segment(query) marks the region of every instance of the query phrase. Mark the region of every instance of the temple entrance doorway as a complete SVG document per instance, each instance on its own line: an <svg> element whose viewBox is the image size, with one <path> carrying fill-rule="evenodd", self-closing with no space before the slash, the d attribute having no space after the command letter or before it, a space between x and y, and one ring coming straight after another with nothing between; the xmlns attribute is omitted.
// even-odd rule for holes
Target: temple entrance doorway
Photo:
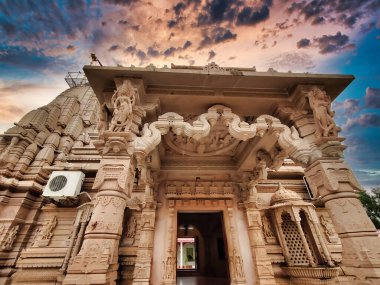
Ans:
<svg viewBox="0 0 380 285"><path fill-rule="evenodd" d="M204 213L178 213L177 236L177 285L200 285L204 284L225 285L230 284L228 261L228 253L223 220L222 212Z"/></svg>

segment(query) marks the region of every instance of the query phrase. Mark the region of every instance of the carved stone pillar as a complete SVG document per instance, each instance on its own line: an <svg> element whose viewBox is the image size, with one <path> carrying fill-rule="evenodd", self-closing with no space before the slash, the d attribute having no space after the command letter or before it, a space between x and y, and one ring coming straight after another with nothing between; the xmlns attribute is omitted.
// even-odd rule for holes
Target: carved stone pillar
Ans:
<svg viewBox="0 0 380 285"><path fill-rule="evenodd" d="M165 260L163 262L163 273L162 284L167 285L176 285L176 237L177 233L176 229L177 221L176 223L177 218L176 213L174 206L175 201L170 200L168 201L169 205L168 223L168 227L167 238L168 236L167 244L167 248L165 256Z"/></svg>
<svg viewBox="0 0 380 285"><path fill-rule="evenodd" d="M248 223L248 229L250 245L254 262L256 277L256 285L276 285L272 265L270 259L267 254L262 229L261 215L257 207L256 194L255 196L256 190L254 185L250 185L250 194L247 201L244 205L247 219Z"/></svg>
<svg viewBox="0 0 380 285"><path fill-rule="evenodd" d="M82 248L67 269L68 274L64 280L63 284L114 284L117 277L119 243L122 231L124 211L126 206L126 201L132 190L134 175L134 164L130 157L126 156L122 156L117 158L103 158L94 183L93 188L98 189L98 193L94 199L94 207L92 216L86 230Z"/></svg>
<svg viewBox="0 0 380 285"><path fill-rule="evenodd" d="M229 266L230 269L231 285L246 284L246 281L244 269L244 265L240 250L240 247L237 240L236 231L236 227L233 212L233 208L227 207L227 212L225 216L225 225L227 230L226 232L228 244Z"/></svg>
<svg viewBox="0 0 380 285"><path fill-rule="evenodd" d="M366 279L380 280L380 241L375 228L366 213L361 203L358 199L358 192L361 188L349 167L340 159L319 160L313 163L304 171L314 196L328 209L337 232L342 241L343 249L343 258L342 263L346 274L354 276L362 280ZM360 270L356 269L361 266Z"/></svg>
<svg viewBox="0 0 380 285"><path fill-rule="evenodd" d="M141 226L140 239L137 251L137 255L133 277L133 285L150 285L150 279L152 263L154 232L156 209L156 203L152 201L146 201L143 208L141 218ZM150 185L146 185L146 188L150 188ZM150 192L149 189L145 191ZM152 200L148 198L147 200Z"/></svg>

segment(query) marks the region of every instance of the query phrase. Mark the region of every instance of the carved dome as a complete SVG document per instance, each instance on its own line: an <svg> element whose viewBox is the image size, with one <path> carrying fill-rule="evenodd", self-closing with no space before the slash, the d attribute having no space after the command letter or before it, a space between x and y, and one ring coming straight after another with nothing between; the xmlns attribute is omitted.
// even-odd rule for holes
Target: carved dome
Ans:
<svg viewBox="0 0 380 285"><path fill-rule="evenodd" d="M271 202L270 200L271 205L285 203L287 202L302 201L302 198L295 192L284 188L280 182L279 185L278 189L273 195L271 198Z"/></svg>

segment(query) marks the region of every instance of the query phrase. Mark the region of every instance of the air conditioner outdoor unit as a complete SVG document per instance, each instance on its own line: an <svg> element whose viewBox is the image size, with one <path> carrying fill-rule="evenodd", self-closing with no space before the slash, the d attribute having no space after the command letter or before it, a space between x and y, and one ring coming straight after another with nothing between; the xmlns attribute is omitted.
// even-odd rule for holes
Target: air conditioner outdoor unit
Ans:
<svg viewBox="0 0 380 285"><path fill-rule="evenodd" d="M47 184L45 187L42 195L46 197L59 201L66 199L67 197L74 198L80 193L82 184L84 180L85 175L80 171L53 171L51 174Z"/></svg>

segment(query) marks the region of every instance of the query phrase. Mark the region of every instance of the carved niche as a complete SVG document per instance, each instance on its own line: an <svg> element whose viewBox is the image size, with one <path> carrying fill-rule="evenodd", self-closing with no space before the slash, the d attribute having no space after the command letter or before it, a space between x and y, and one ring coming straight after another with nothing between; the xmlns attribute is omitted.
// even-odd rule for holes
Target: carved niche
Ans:
<svg viewBox="0 0 380 285"><path fill-rule="evenodd" d="M125 237L126 239L126 244L132 245L134 243L137 227L137 221L135 217L133 216L131 216L128 221Z"/></svg>

